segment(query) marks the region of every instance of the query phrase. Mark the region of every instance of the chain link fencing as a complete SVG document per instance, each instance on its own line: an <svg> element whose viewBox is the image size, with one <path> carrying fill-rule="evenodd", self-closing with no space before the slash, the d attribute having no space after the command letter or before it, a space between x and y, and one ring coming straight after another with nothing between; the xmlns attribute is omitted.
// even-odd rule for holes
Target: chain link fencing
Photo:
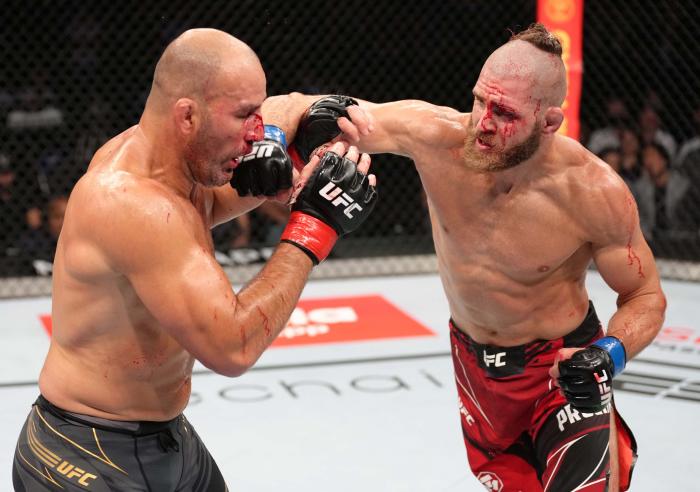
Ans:
<svg viewBox="0 0 700 492"><path fill-rule="evenodd" d="M361 0L296 2L239 0L224 2L148 1L6 1L2 4L7 15L0 25L0 138L0 278L0 295L32 295L48 291L48 279L33 281L24 277L50 275L54 247L68 193L86 168L94 151L108 138L137 123L149 90L155 63L166 44L189 27L212 27L228 31L250 45L258 54L267 73L269 95L298 91L308 93L343 93L378 102L400 99L422 99L468 112L472 104L471 89L487 56L511 35L535 20L536 0L467 0L366 2ZM640 204L644 229L657 257L679 260L665 274L681 278L700 258L700 55L694 34L700 9L694 2L589 0L584 11L584 65L582 105L582 142L620 171ZM333 276L434 271L435 264L425 201L416 170L408 159L380 154L373 159L373 170L381 184L381 198L373 215L359 231L339 242L330 261L318 275ZM272 251L286 218L286 210L270 205L212 231L219 260L229 273L241 271L240 265L259 265ZM667 168L666 187L662 193L655 174L662 160Z"/></svg>

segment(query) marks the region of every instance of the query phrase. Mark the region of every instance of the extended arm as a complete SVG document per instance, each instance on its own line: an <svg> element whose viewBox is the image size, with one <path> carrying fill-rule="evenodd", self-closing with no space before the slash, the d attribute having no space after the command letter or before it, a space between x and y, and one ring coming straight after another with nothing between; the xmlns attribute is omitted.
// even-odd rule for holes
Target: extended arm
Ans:
<svg viewBox="0 0 700 492"><path fill-rule="evenodd" d="M351 122L344 118L339 118L338 124L343 132L342 137L357 145L361 151L371 153L392 153L412 157L418 146L427 144L436 147L460 144L464 138L464 128L458 120L460 113L451 108L436 106L423 101L407 100L378 104L356 99L360 105L348 107ZM324 96L307 96L297 93L287 95L270 97L263 104L262 111L265 122L278 126L287 134L288 141L293 140L302 117L310 105Z"/></svg>

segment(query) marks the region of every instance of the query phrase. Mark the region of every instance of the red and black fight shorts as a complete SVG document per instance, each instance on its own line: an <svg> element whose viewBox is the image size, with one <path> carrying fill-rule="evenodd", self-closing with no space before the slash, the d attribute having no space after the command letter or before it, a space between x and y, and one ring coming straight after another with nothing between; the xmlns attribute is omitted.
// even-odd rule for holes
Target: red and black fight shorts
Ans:
<svg viewBox="0 0 700 492"><path fill-rule="evenodd" d="M537 340L520 346L502 347L478 344L450 322L452 352L464 440L471 469L487 490L498 492L524 491L567 492L573 491L594 492L607 490L609 465L610 407L599 413L583 413L570 406L553 383L548 373L560 347L584 347L603 336L603 329L591 303L588 312L580 326L564 337L556 340ZM636 455L636 443L630 430L615 409L621 490L628 490Z"/></svg>

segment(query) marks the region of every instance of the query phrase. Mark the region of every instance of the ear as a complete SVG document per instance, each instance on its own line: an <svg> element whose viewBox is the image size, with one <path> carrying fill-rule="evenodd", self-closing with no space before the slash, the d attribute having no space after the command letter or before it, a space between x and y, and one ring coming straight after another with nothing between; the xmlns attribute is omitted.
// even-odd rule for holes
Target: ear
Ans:
<svg viewBox="0 0 700 492"><path fill-rule="evenodd" d="M542 131L546 134L554 134L560 127L564 119L564 115L562 109L559 107L549 107L546 111L544 117L543 123L543 127Z"/></svg>
<svg viewBox="0 0 700 492"><path fill-rule="evenodd" d="M198 128L200 121L199 106L195 100L187 98L181 98L176 101L173 110L173 114L176 126L181 133L187 135L193 134Z"/></svg>

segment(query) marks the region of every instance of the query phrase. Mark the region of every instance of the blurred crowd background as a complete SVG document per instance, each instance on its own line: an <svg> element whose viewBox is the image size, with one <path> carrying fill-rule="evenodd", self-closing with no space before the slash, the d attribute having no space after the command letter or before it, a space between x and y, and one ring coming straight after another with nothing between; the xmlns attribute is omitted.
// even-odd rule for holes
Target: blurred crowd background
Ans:
<svg viewBox="0 0 700 492"><path fill-rule="evenodd" d="M291 92L348 94L377 102L409 98L422 99L468 112L472 104L471 89L486 57L515 31L528 26L536 17L536 0L467 0L366 2L361 0L292 2L237 0L222 2L148 1L4 1L0 35L0 229L0 277L48 275L71 187L85 170L95 150L110 137L137 123L149 90L155 62L168 42L189 27L214 27L228 31L254 47L267 71L269 95ZM657 257L700 261L700 47L696 34L700 16L700 4L689 0L638 1L588 0L584 10L584 62L580 141L614 168L628 184L638 203L643 230ZM413 164L407 159L384 155L375 157L373 167L381 187L380 201L368 225L339 243L333 255L338 258L421 254L433 251L425 200ZM288 215L285 207L270 203L213 231L217 255L222 264L261 262L275 244Z"/></svg>

